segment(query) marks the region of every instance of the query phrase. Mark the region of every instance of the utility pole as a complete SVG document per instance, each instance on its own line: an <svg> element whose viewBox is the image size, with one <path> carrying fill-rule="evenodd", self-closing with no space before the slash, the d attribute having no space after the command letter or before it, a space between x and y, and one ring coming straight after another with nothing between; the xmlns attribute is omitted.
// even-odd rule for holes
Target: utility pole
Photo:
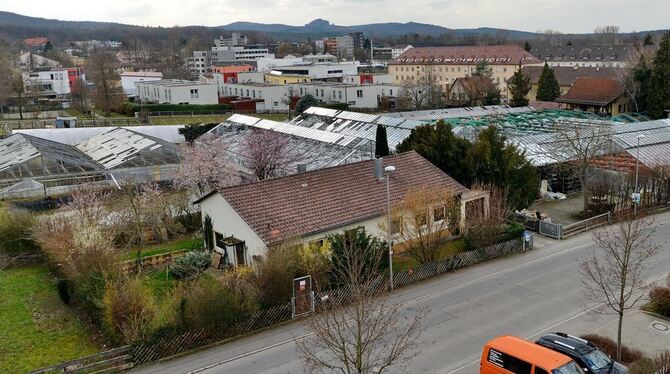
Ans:
<svg viewBox="0 0 670 374"><path fill-rule="evenodd" d="M392 236L392 232L391 221L392 223L391 215L390 192L390 173L395 171L395 167L390 165L384 169L386 173L387 191L387 209L388 219L387 223L388 227L387 234L389 263L390 286L392 292L394 288L393 269L393 263Z"/></svg>

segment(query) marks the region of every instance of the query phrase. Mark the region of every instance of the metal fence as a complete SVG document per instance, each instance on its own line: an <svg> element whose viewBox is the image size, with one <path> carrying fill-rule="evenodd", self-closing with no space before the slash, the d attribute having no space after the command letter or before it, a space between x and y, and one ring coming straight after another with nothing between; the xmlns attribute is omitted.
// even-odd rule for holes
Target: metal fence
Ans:
<svg viewBox="0 0 670 374"><path fill-rule="evenodd" d="M583 220L578 222L563 226L562 230L562 234L561 238L565 238L569 236L601 226L606 224L610 222L612 213L608 212L603 214Z"/></svg>
<svg viewBox="0 0 670 374"><path fill-rule="evenodd" d="M187 332L168 329L154 335L148 340L134 343L129 346L98 353L94 357L117 357L122 350L124 369L149 363L210 345L220 344L230 339L255 332L293 319L293 304L289 302L282 305L258 311L227 329L205 328ZM500 243L484 248L461 253L446 259L422 265L412 270L398 272L394 278L394 287L399 288L455 270L511 254L532 249L532 237L523 237ZM353 295L346 287L317 293L313 303L316 311L323 310L327 303L346 303ZM81 372L82 365L70 366L73 362L78 362L87 358L56 365L49 368L39 369L37 373L54 372ZM389 277L385 273L374 280L369 289L372 294L387 292L389 288ZM127 354L129 363L125 361Z"/></svg>
<svg viewBox="0 0 670 374"><path fill-rule="evenodd" d="M292 319L293 306L290 302L283 305L268 309L261 310L229 329L221 331L215 331L207 329L183 333L167 333L159 338L137 343L131 346L131 353L136 366L152 362L159 359L175 355L197 348L217 343L221 343L230 338L251 333ZM529 241L523 237L484 248L461 253L446 259L422 265L412 270L396 273L394 279L394 287L399 288L437 276L458 269L473 265L513 253L532 249L532 236ZM351 294L347 289L336 289L317 293L315 299L315 307L317 311L323 309L324 303L345 302L350 298ZM387 275L382 275L373 282L372 289L374 293L387 292L389 285L389 279Z"/></svg>
<svg viewBox="0 0 670 374"><path fill-rule="evenodd" d="M560 224L549 222L540 219L538 227L538 233L545 236L551 237L557 239L562 239L562 225Z"/></svg>

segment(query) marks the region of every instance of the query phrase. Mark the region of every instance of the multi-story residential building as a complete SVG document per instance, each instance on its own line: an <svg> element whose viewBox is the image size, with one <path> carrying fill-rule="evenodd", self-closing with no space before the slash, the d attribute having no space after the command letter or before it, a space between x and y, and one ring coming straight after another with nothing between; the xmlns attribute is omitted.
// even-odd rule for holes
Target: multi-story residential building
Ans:
<svg viewBox="0 0 670 374"><path fill-rule="evenodd" d="M311 80L332 81L337 81L341 82L344 76L349 75L354 75L358 74L358 62L348 62L344 63L316 64L307 64L288 66L276 67L272 70L274 75L297 76L307 77Z"/></svg>
<svg viewBox="0 0 670 374"><path fill-rule="evenodd" d="M361 109L377 109L381 98L397 97L401 88L397 85L391 84L349 84L334 82L311 82L309 83L301 83L293 85L293 94L299 96L310 94L324 104L341 103L346 103L350 108Z"/></svg>
<svg viewBox="0 0 670 374"><path fill-rule="evenodd" d="M179 104L218 104L218 89L216 83L209 83L194 81L167 79L169 80L164 80L137 82L135 83L137 96L141 102Z"/></svg>
<svg viewBox="0 0 670 374"><path fill-rule="evenodd" d="M120 74L122 88L126 96L133 97L137 95L137 90L136 83L141 82L159 81L163 79L163 74L160 72L134 72L128 71Z"/></svg>
<svg viewBox="0 0 670 374"><path fill-rule="evenodd" d="M233 32L230 38L225 38L222 36L214 40L215 47L224 47L243 46L248 44L248 39L247 35L237 32Z"/></svg>
<svg viewBox="0 0 670 374"><path fill-rule="evenodd" d="M191 76L198 76L207 73L211 71L211 51L193 51L192 57L188 57L186 60L188 68L191 73Z"/></svg>
<svg viewBox="0 0 670 374"><path fill-rule="evenodd" d="M427 47L411 48L388 64L389 72L393 77L396 84L411 84L419 81L430 72L446 93L451 85L457 78L473 75L478 64L485 63L491 68L493 82L501 89L501 98L506 100L506 83L519 66L534 65L542 65L541 61L517 45L499 45L495 46L473 46Z"/></svg>
<svg viewBox="0 0 670 374"><path fill-rule="evenodd" d="M353 42L353 48L356 49L364 49L365 40L364 36L362 32L353 32L348 34L348 36L352 38Z"/></svg>
<svg viewBox="0 0 670 374"><path fill-rule="evenodd" d="M27 91L33 95L53 97L61 98L71 93L71 88L67 69L63 68L53 68L48 70L35 70L29 73L23 73L23 81Z"/></svg>
<svg viewBox="0 0 670 374"><path fill-rule="evenodd" d="M538 46L532 49L531 53L539 59L546 62L551 66L570 67L578 66L581 67L602 67L629 68L636 64L638 53L633 45L629 44L608 44L603 45L596 45L544 46Z"/></svg>
<svg viewBox="0 0 670 374"><path fill-rule="evenodd" d="M387 62L391 60L396 59L412 47L412 45L406 44L401 44L387 47L373 47L373 55L372 57L374 62Z"/></svg>
<svg viewBox="0 0 670 374"><path fill-rule="evenodd" d="M279 85L284 84L291 84L305 82L309 82L313 79L306 75L296 74L286 74L280 71L274 70L270 72L265 74L264 77L266 83Z"/></svg>
<svg viewBox="0 0 670 374"><path fill-rule="evenodd" d="M340 59L349 58L353 56L354 48L354 38L348 35L343 36L328 38L323 40L324 48L324 52L328 53L335 56Z"/></svg>
<svg viewBox="0 0 670 374"><path fill-rule="evenodd" d="M241 60L255 60L263 58L274 57L274 54L269 53L269 48L257 48L249 49L242 47L218 47L214 46L211 51L211 58L212 64Z"/></svg>
<svg viewBox="0 0 670 374"><path fill-rule="evenodd" d="M332 55L328 53L322 54L323 53L319 53L315 54L309 54L302 57L302 60L307 63L336 63L337 61L337 57Z"/></svg>

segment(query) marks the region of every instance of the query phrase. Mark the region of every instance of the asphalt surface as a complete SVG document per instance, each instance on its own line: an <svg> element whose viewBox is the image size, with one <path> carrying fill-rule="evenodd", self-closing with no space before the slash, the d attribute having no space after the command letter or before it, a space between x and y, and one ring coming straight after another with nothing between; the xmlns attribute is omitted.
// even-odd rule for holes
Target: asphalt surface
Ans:
<svg viewBox="0 0 670 374"><path fill-rule="evenodd" d="M612 324L616 317L612 315L593 316L592 310L597 306L584 300L582 281L579 271L579 261L594 249L590 233L584 233L561 242L535 236L536 250L482 264L396 291L394 298L403 303L405 313L410 316L420 308L429 307L430 313L424 323L418 355L404 371L414 373L470 374L479 372L479 359L482 346L493 337L510 333L530 340L547 331L562 331L574 334L583 334L601 330ZM301 323L293 323L175 359L134 369L136 373L300 373L304 370L298 358L294 341L308 334ZM649 283L664 278L670 270L670 248L664 244L648 276ZM670 243L670 212L655 216L657 228L655 239L662 244Z"/></svg>

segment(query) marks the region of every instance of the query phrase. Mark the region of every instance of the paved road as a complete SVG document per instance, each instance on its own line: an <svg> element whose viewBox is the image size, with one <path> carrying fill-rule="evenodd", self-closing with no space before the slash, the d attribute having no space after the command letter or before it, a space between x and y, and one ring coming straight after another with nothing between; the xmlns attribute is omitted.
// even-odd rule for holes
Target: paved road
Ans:
<svg viewBox="0 0 670 374"><path fill-rule="evenodd" d="M533 251L469 268L411 287L397 291L395 297L404 304L404 312L411 315L416 310L427 306L431 311L423 326L422 343L419 354L409 367L408 372L459 374L479 373L478 360L483 344L493 337L505 334L512 334L527 338L533 338L544 332L558 330L578 334L593 332L611 326L614 316L594 317L589 311L595 306L584 301L578 266L580 259L592 250L593 246L590 234L586 233L563 241L553 241L536 237L537 246ZM176 359L135 369L136 373L186 373L190 372L215 373L303 373L293 340L308 333L298 322ZM652 281L665 277L670 269L670 248L664 246L647 280ZM670 212L656 216L657 228L656 238L660 243L670 242Z"/></svg>

